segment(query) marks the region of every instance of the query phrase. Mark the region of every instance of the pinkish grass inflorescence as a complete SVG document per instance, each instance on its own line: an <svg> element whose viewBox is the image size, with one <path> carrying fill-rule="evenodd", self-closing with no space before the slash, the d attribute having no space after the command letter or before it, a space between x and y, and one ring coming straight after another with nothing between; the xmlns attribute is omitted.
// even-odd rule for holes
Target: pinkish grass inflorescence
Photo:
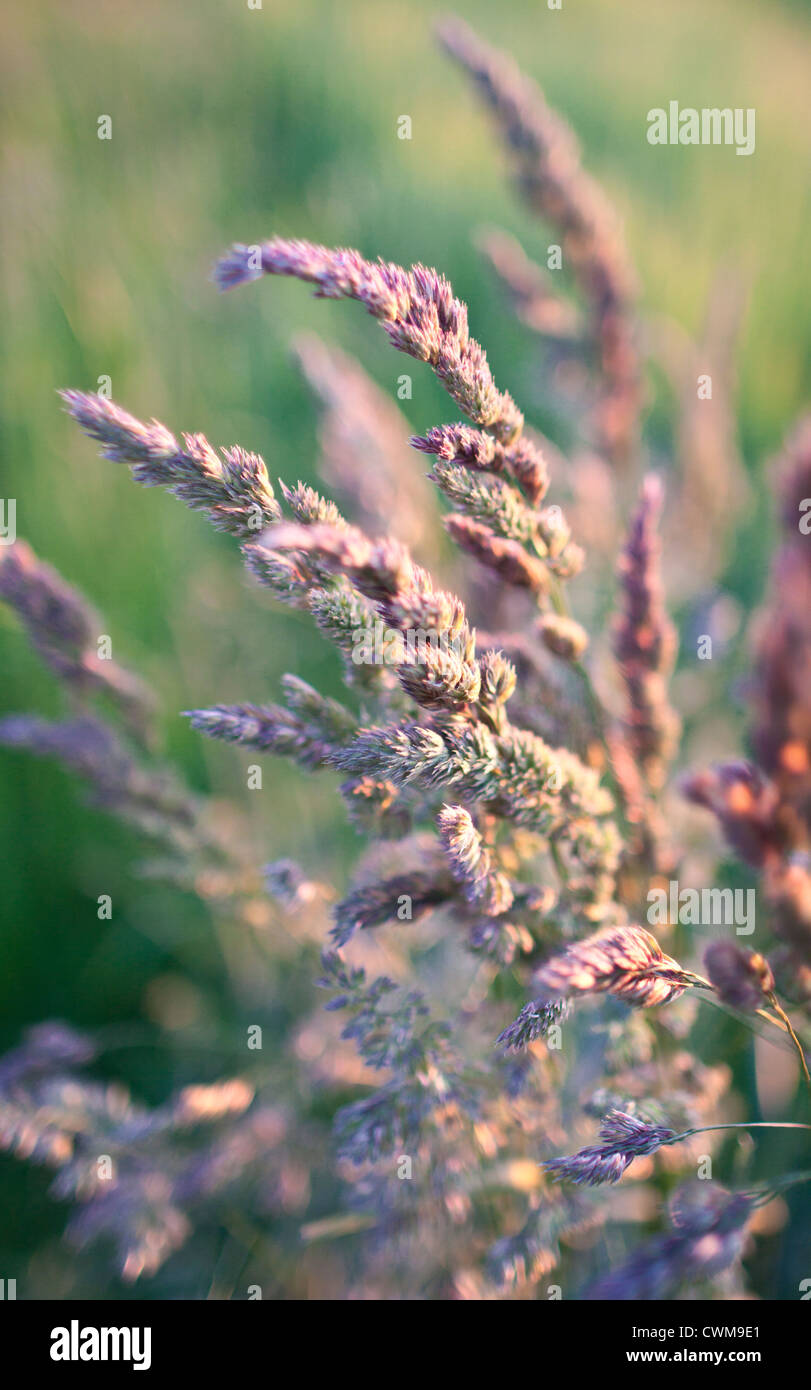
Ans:
<svg viewBox="0 0 811 1390"><path fill-rule="evenodd" d="M618 219L599 186L582 169L577 141L565 122L547 105L539 88L522 73L512 59L486 44L463 21L453 18L439 26L441 47L469 74L493 116L507 149L518 188L532 209L558 233L566 264L570 266L591 314L600 386L593 414L593 434L597 447L626 469L635 451L641 396L641 376L634 318L635 285Z"/></svg>

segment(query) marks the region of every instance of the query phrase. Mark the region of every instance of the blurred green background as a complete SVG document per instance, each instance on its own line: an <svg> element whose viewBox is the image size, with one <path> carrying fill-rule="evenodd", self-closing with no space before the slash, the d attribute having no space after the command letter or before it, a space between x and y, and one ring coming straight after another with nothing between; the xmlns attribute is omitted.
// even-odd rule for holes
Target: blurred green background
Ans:
<svg viewBox="0 0 811 1390"><path fill-rule="evenodd" d="M3 143L0 213L4 248L0 495L17 499L17 531L101 609L116 658L151 680L164 704L166 746L195 786L248 803L263 858L293 854L321 876L342 880L350 833L324 786L283 764L266 763L262 795L246 793L243 759L192 734L177 711L216 701L273 699L286 669L337 691L337 662L303 620L273 608L245 582L235 546L172 498L133 486L126 470L103 461L60 410L54 391L67 385L93 391L109 375L114 399L137 415L262 452L273 478L315 480L317 412L289 352L291 335L307 327L350 350L392 396L402 364L359 308L313 301L300 285L279 281L219 297L210 280L211 263L232 240L253 242L275 233L357 246L367 255L437 265L470 306L472 330L486 346L498 382L530 405L527 333L504 311L471 239L482 223L507 226L537 255L548 240L510 192L489 126L464 81L433 45L431 25L444 8L425 0L347 0L346 4L229 0L118 5L45 0L5 7L0 61ZM759 503L737 540L730 570L748 607L761 593L771 530L763 466L809 393L811 260L808 253L811 98L807 75L811 20L807 4L759 0L565 0L562 12L522 0L495 9L482 1L457 8L485 37L516 55L578 132L587 168L602 180L623 214L647 314L670 316L697 333L712 277L721 261L736 265L751 293L740 354L739 438ZM77 785L52 766L0 751L0 1047L12 1045L25 1024L56 1015L90 1027L150 1020L164 979L189 978L214 1014L228 1010L212 928L197 902L132 876L140 838L82 805ZM646 112L675 98L683 105L757 108L757 150L746 160L729 148L659 150L646 144ZM62 1215L44 1196L47 1178L5 1158L0 1164L0 1254L27 1246L61 1225ZM57 712L57 694L8 614L0 615L0 711ZM429 372L414 371L414 399L402 404L415 431L453 415ZM118 1066L153 1101L174 1081L167 1066L124 1058ZM95 917L100 892L113 898L113 922ZM400 115L412 117L413 140L396 138ZM653 432L666 445L668 425L654 407ZM100 115L112 118L112 140L96 138Z"/></svg>

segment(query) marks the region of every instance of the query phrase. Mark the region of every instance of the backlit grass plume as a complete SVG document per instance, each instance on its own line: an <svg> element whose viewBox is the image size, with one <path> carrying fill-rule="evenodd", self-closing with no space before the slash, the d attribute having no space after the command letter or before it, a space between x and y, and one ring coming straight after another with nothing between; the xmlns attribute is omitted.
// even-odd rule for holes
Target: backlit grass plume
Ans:
<svg viewBox="0 0 811 1390"><path fill-rule="evenodd" d="M626 468L635 449L641 394L641 376L635 326L635 285L618 218L601 189L582 168L577 140L562 118L548 106L542 94L508 56L489 46L462 21L454 18L439 25L439 40L444 50L468 73L491 114L508 152L517 187L530 206L558 235L565 265L570 268L591 315L596 370L600 381L593 413L594 443Z"/></svg>
<svg viewBox="0 0 811 1390"><path fill-rule="evenodd" d="M739 856L762 872L764 889L773 906L774 927L783 944L777 969L790 992L811 1000L811 711L808 693L811 656L811 557L806 524L811 481L811 425L806 418L794 430L777 465L781 532L766 602L754 625L754 671L750 686L753 762L735 761L692 772L684 779L683 789L690 800L714 813L727 840Z"/></svg>

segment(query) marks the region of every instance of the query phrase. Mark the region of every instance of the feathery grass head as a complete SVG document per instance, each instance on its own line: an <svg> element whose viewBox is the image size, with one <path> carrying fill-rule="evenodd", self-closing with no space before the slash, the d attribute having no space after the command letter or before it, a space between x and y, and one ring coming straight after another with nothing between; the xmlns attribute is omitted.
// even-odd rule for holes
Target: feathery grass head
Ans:
<svg viewBox="0 0 811 1390"><path fill-rule="evenodd" d="M762 1007L764 1002L774 990L775 982L769 963L759 953L745 950L732 941L722 939L710 943L705 952L704 961L708 976L722 1001L734 1008L745 1010L755 1010Z"/></svg>
<svg viewBox="0 0 811 1390"><path fill-rule="evenodd" d="M570 1007L569 1001L560 999L549 1002L537 1000L526 1005L515 1021L500 1033L496 1042L507 1051L520 1052L537 1040L544 1038L552 1026L562 1021L567 1017Z"/></svg>
<svg viewBox="0 0 811 1390"><path fill-rule="evenodd" d="M638 1301L671 1298L682 1288L710 1280L731 1266L742 1255L747 1225L756 1204L748 1194L727 1192L717 1184L698 1183L684 1185L671 1200L669 1212L672 1232L644 1244L635 1251L626 1263L589 1286L582 1295L585 1299Z"/></svg>
<svg viewBox="0 0 811 1390"><path fill-rule="evenodd" d="M34 650L70 692L81 699L97 693L107 696L120 711L131 731L142 741L148 737L154 724L155 700L145 684L110 658L101 658L97 644L103 634L101 620L80 594L70 587L54 569L40 560L25 542L17 541L13 546L0 548L0 599L12 607L22 622Z"/></svg>
<svg viewBox="0 0 811 1390"><path fill-rule="evenodd" d="M613 645L617 663L625 685L627 702L623 723L624 733L636 762L651 790L661 789L668 764L674 754L679 732L678 720L667 699L667 681L675 659L676 633L665 612L659 568L659 549L655 526L664 500L662 487L656 475L649 475L645 480L618 568L622 592L622 609L615 626Z"/></svg>
<svg viewBox="0 0 811 1390"><path fill-rule="evenodd" d="M542 998L548 999L606 992L633 1006L647 1008L672 1002L697 981L697 977L664 953L653 935L638 925L605 928L583 941L574 943L565 953L545 962L536 973L534 983Z"/></svg>
<svg viewBox="0 0 811 1390"><path fill-rule="evenodd" d="M506 876L494 867L493 860L468 810L461 806L445 805L437 818L440 835L453 876L462 888L467 901L493 916L502 916L513 904L513 892Z"/></svg>
<svg viewBox="0 0 811 1390"><path fill-rule="evenodd" d="M509 395L496 389L484 351L469 332L466 306L454 296L449 282L432 269L417 264L409 270L385 261L369 262L359 252L343 248L331 249L313 243L276 237L258 247L237 245L217 264L216 279L221 288L228 289L266 274L291 276L315 284L318 297L352 299L361 302L382 325L395 348L430 364L441 382L466 415L507 443L522 431L523 418Z"/></svg>
<svg viewBox="0 0 811 1390"><path fill-rule="evenodd" d="M465 22L453 17L441 23L437 30L441 46L472 79L504 142L517 187L531 208L554 228L590 314L594 356L597 364L598 385L592 411L591 429L597 448L626 468L635 451L641 397L640 370L635 323L635 283L617 217L603 193L581 167L578 141L563 119L550 109L538 87L520 71L513 60L484 42ZM527 267L519 260L524 296L521 306L525 314ZM515 281L515 252L506 263ZM530 283L537 299L537 279Z"/></svg>
<svg viewBox="0 0 811 1390"><path fill-rule="evenodd" d="M217 453L202 434L185 434L183 449L168 429L154 420L145 425L106 398L73 390L60 392L69 412L89 436L101 444L103 457L129 465L136 481L150 487L164 486L193 509L206 512L215 527L241 538L255 537L263 528L281 517L263 459L236 446Z"/></svg>
<svg viewBox="0 0 811 1390"><path fill-rule="evenodd" d="M548 1161L543 1164L545 1171L557 1179L592 1186L617 1183L636 1157L651 1154L676 1137L676 1131L664 1126L652 1125L633 1115L614 1109L606 1115L600 1127L599 1143L585 1148L573 1155Z"/></svg>

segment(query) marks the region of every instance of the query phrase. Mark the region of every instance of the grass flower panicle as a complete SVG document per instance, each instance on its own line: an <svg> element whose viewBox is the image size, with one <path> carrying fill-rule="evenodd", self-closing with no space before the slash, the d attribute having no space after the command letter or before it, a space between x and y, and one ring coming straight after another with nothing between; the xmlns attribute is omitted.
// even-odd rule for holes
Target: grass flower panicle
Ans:
<svg viewBox="0 0 811 1390"><path fill-rule="evenodd" d="M669 1003L698 982L698 978L664 953L651 933L637 926L607 927L586 940L574 944L562 955L545 962L536 973L534 983L547 999L606 992L633 1006L648 1008Z"/></svg>
<svg viewBox="0 0 811 1390"><path fill-rule="evenodd" d="M594 353L600 382L593 408L592 430L597 447L626 468L635 451L641 395L640 368L635 325L635 285L618 220L602 191L581 167L578 143L565 122L549 108L537 86L522 74L513 61L481 40L465 23L455 17L439 26L439 40L446 52L469 74L490 111L507 148L518 188L532 209L558 233L564 257L590 310Z"/></svg>
<svg viewBox="0 0 811 1390"><path fill-rule="evenodd" d="M577 1184L594 1185L617 1182L636 1157L651 1154L675 1137L675 1131L665 1127L648 1124L634 1116L614 1109L604 1119L600 1129L600 1143L581 1150L573 1156L551 1160L544 1164L545 1171L556 1178Z"/></svg>

